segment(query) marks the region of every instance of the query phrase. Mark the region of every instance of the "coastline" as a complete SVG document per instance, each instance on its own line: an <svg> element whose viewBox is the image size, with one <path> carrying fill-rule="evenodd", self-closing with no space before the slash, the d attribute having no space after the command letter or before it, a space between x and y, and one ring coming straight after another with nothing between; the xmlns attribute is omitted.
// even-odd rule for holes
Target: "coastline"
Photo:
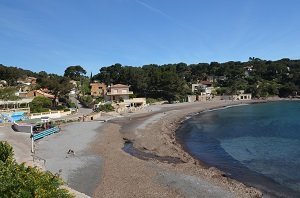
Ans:
<svg viewBox="0 0 300 198"><path fill-rule="evenodd" d="M208 168L205 164L191 156L176 139L176 131L181 124L187 117L203 111L230 106L230 105L251 104L273 101L278 101L278 99L273 100L255 100L242 102L238 101L215 101L183 104L167 105L156 106L155 110L151 110L151 105L147 112L126 115L125 117L112 120L107 123L102 135L98 137L94 141L92 148L93 152L100 154L104 159L108 158L104 164L104 175L94 194L95 197L130 197L134 196L145 197L151 197L155 196L149 190L170 196L181 197L196 197L202 193L206 193L206 197L213 195L217 198L219 192L228 192L228 197L262 197L262 193L253 187L249 187L236 180L228 178L223 172L213 167ZM158 158L152 157L142 159L122 150L124 145L128 141L132 144L134 148L146 154L152 154ZM204 181L212 185L196 185L192 190L192 194L187 193L184 188L188 188L186 178L199 181ZM163 163L159 158L161 157L168 157L180 159L184 163L169 163L167 160ZM108 187L117 184L122 189L122 193L117 189ZM212 194L208 193L209 189L214 187L218 187ZM147 191L137 190L136 185L141 189L147 186ZM124 166L116 165L117 162L124 162ZM108 148L104 148L106 143L111 146ZM158 175L164 175L163 181ZM144 181L138 185L136 181ZM106 168L114 165L114 168ZM100 141L103 146L99 145ZM131 181L136 178L135 182ZM131 167L127 170L127 166ZM140 176L136 176L137 172ZM174 174L177 176L175 180ZM103 140L99 141L100 137ZM119 181L126 181L122 183ZM112 142L114 142L111 148Z"/></svg>
<svg viewBox="0 0 300 198"><path fill-rule="evenodd" d="M176 131L187 118L196 114L206 111L215 110L219 108L228 108L228 106L262 103L283 100L276 98L271 100L231 101L217 101L171 104L149 106L139 112L126 114L121 117L116 117L103 123L95 122L74 123L64 125L62 133L40 141L38 146L40 157L48 159L47 165L56 173L60 170L57 165L64 167L62 173L65 181L73 184L69 187L93 197L262 197L262 193L258 190L228 177L221 171L213 167L209 167L189 154L176 138ZM134 155L123 148L127 141L132 144L132 148L136 149L143 158ZM24 134L10 134L5 135L13 142L14 148L18 148L18 144L14 141L15 137L25 138ZM65 158L66 150L72 147L76 153L76 157ZM28 156L22 148L23 152L16 152L16 157L23 157L22 161L32 162L30 155L26 159L21 155ZM48 149L52 146L56 148L54 150ZM61 146L56 146L59 141Z"/></svg>

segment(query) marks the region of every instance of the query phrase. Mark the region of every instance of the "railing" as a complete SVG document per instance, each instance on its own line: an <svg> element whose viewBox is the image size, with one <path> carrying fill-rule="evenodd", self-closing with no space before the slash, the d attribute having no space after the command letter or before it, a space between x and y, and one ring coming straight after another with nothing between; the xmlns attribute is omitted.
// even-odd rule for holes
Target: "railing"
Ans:
<svg viewBox="0 0 300 198"><path fill-rule="evenodd" d="M60 131L61 130L57 127L55 127L45 130L42 132L35 134L34 133L32 137L34 141L50 135L54 133L56 133Z"/></svg>

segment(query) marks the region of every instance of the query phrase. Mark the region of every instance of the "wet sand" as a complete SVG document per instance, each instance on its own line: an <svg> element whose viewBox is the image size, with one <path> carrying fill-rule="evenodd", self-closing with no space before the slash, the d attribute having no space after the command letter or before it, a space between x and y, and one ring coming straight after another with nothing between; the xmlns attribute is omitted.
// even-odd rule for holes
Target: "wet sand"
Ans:
<svg viewBox="0 0 300 198"><path fill-rule="evenodd" d="M129 114L122 118L113 119L106 123L101 127L102 133L97 135L94 141L90 151L96 155L100 155L104 159L103 174L100 182L94 193L94 197L262 197L261 192L229 178L220 171L212 167L210 168L205 166L200 162L189 155L176 140L175 135L175 131L182 121L188 116L194 113L213 108L237 104L241 102L223 101L209 101L211 102L187 103L183 104L151 106L147 108L144 113ZM123 148L125 142L130 143L136 150L137 156L124 152ZM168 160L159 160L172 158L181 160L173 163Z"/></svg>

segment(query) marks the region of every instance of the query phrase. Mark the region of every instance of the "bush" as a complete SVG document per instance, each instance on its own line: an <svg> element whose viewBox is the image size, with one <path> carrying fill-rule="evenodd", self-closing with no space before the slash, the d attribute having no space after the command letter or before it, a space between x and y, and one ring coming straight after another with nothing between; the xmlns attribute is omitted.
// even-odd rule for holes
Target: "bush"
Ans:
<svg viewBox="0 0 300 198"><path fill-rule="evenodd" d="M35 167L26 167L24 163L18 164L13 158L13 154L12 147L6 142L1 141L0 144L1 159L0 162L0 187L1 197L33 197L40 198L44 197L48 198L52 197L69 198L73 197L66 189L62 189L63 181L57 176L49 172L43 172Z"/></svg>
<svg viewBox="0 0 300 198"><path fill-rule="evenodd" d="M102 111L107 112L114 111L114 107L110 104L103 104L105 105L100 105L99 107L95 109L95 112L99 112Z"/></svg>
<svg viewBox="0 0 300 198"><path fill-rule="evenodd" d="M67 103L68 108L76 108L77 107L75 103L71 102L69 103Z"/></svg>
<svg viewBox="0 0 300 198"><path fill-rule="evenodd" d="M0 144L0 160L5 163L7 161L13 158L13 148L5 141L1 141Z"/></svg>
<svg viewBox="0 0 300 198"><path fill-rule="evenodd" d="M38 96L34 98L30 104L30 108L32 113L37 113L42 112L49 111L49 108L51 108L52 102L50 99L42 96Z"/></svg>
<svg viewBox="0 0 300 198"><path fill-rule="evenodd" d="M152 104L163 100L160 99L148 98L146 98L146 99L146 103L148 104Z"/></svg>
<svg viewBox="0 0 300 198"><path fill-rule="evenodd" d="M92 96L88 95L84 96L83 96L79 98L80 103L85 107L91 108L93 105L93 100Z"/></svg>

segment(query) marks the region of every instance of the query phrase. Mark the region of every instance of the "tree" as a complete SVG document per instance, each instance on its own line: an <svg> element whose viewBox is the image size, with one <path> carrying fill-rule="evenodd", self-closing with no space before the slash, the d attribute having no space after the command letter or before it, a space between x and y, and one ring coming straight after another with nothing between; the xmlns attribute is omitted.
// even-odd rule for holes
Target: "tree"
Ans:
<svg viewBox="0 0 300 198"><path fill-rule="evenodd" d="M47 198L56 197L65 198L69 198L74 197L65 189L61 188L63 181L57 176L49 172L43 172L35 167L26 167L24 163L18 164L13 157L13 150L11 146L6 142L0 141L0 183L0 187L1 197L33 197L40 198L44 197Z"/></svg>
<svg viewBox="0 0 300 198"><path fill-rule="evenodd" d="M34 113L44 112L49 110L50 107L51 109L52 104L51 100L43 96L38 96L34 98L30 104L31 112Z"/></svg>
<svg viewBox="0 0 300 198"><path fill-rule="evenodd" d="M66 77L62 77L54 74L49 74L48 77L44 78L38 78L37 81L39 84L41 88L46 88L50 90L54 96L54 98L52 102L52 106L55 107L56 107L58 98L61 97L62 97L69 93L74 86L70 83L70 78Z"/></svg>
<svg viewBox="0 0 300 198"><path fill-rule="evenodd" d="M71 66L67 67L64 73L65 78L66 77L69 77L70 79L78 81L82 79L80 78L87 73L85 69L79 65L75 65L77 66Z"/></svg>
<svg viewBox="0 0 300 198"><path fill-rule="evenodd" d="M18 100L19 98L19 97L15 95L16 91L16 89L12 87L8 87L6 88L0 89L0 100L8 101L9 100Z"/></svg>

